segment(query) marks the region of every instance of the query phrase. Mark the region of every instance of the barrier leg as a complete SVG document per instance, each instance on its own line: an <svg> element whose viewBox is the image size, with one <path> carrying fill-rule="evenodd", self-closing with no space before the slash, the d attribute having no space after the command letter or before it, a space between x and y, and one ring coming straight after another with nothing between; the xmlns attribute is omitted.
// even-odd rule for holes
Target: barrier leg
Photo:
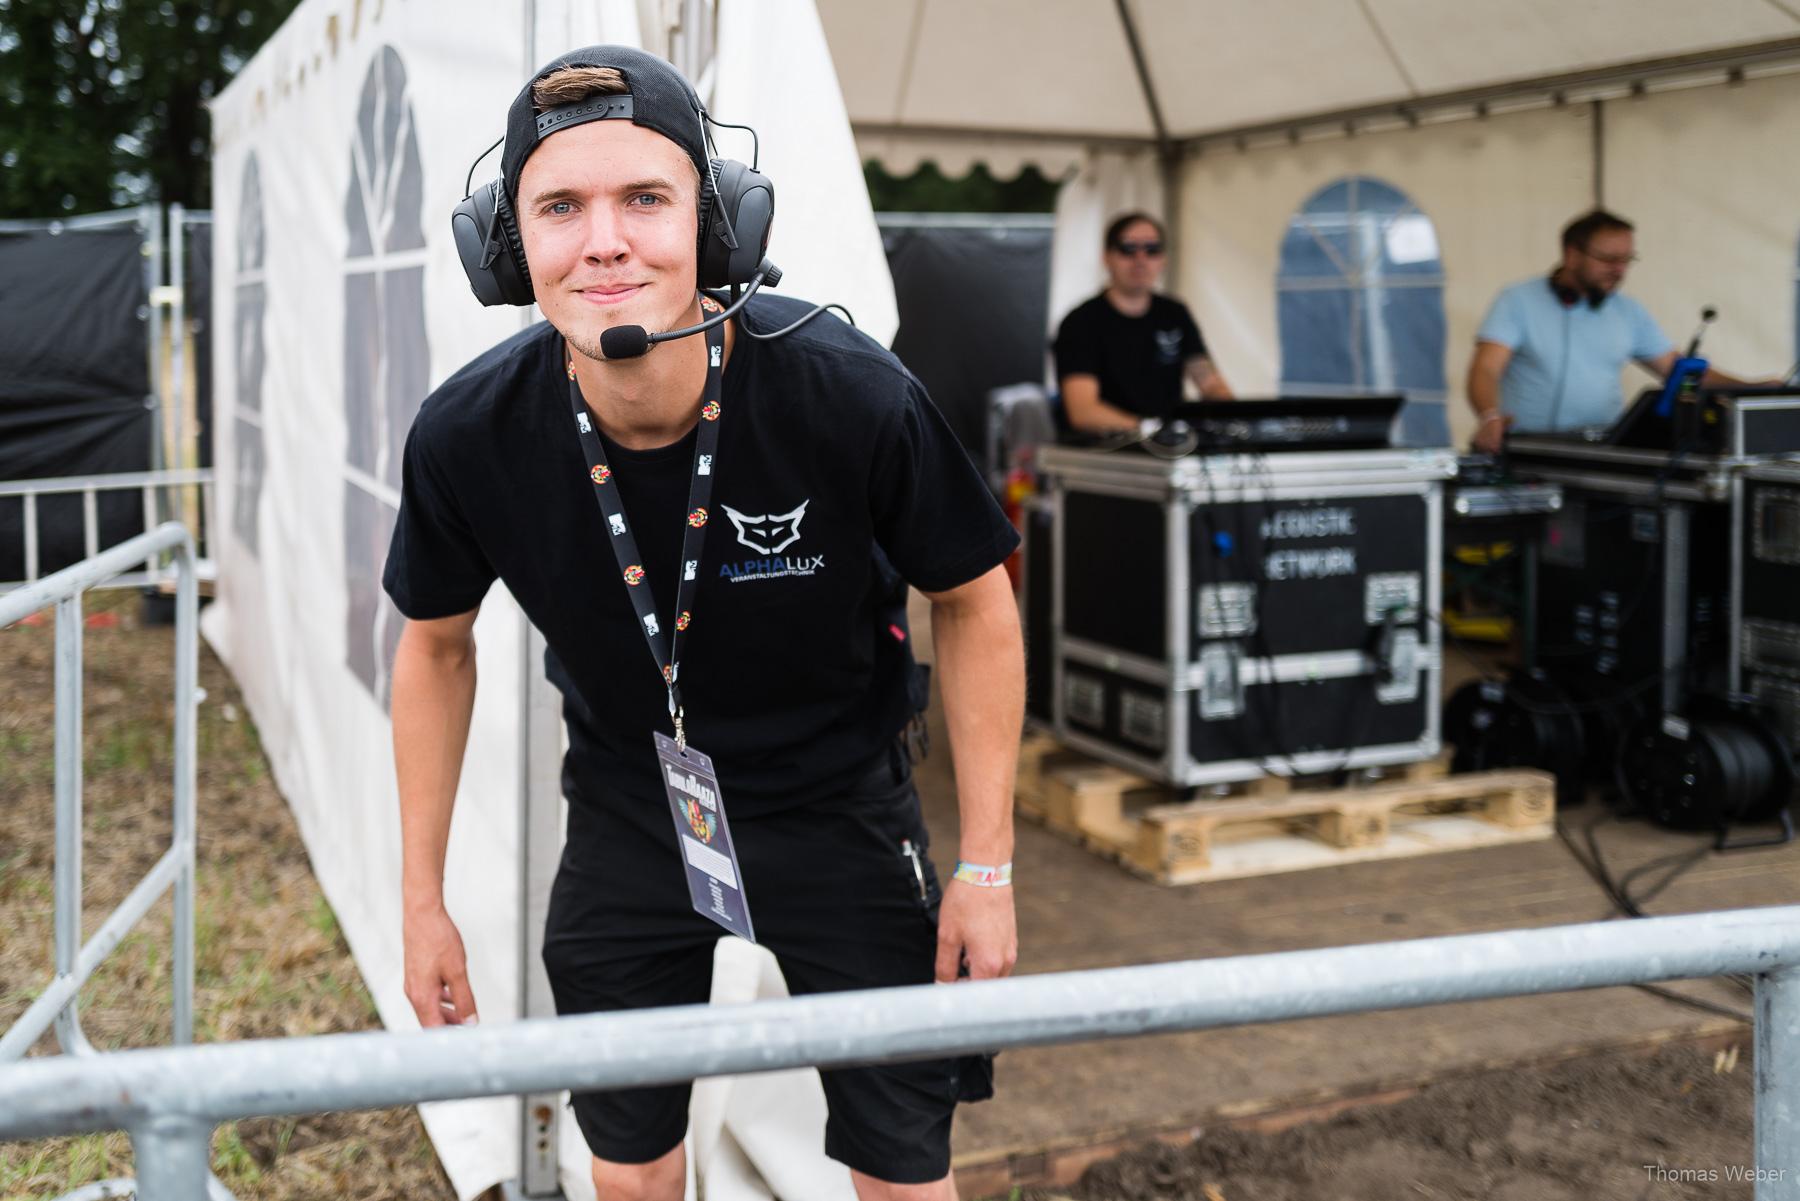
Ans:
<svg viewBox="0 0 1800 1201"><path fill-rule="evenodd" d="M136 1201L198 1201L209 1196L210 1125L202 1120L181 1116L166 1115L151 1118L130 1131L133 1147L137 1188Z"/></svg>
<svg viewBox="0 0 1800 1201"><path fill-rule="evenodd" d="M1756 1164L1755 1197L1760 1201L1794 1197L1800 1186L1800 969L1783 969L1757 976L1755 988L1755 1142Z"/></svg>
<svg viewBox="0 0 1800 1201"><path fill-rule="evenodd" d="M75 977L82 938L83 662L83 594L79 591L56 602L55 618L54 685L56 706L54 747L55 769L54 962L57 977ZM72 995L55 1020L59 1043L66 1053L83 1054L92 1050L80 1026L76 997Z"/></svg>
<svg viewBox="0 0 1800 1201"><path fill-rule="evenodd" d="M193 1006L195 983L195 931L197 708L200 697L197 678L198 602L196 567L191 549L177 551L178 579L176 604L173 817L173 841L180 850L182 864L174 884L172 965L173 1017L172 1041L179 1045L193 1042Z"/></svg>

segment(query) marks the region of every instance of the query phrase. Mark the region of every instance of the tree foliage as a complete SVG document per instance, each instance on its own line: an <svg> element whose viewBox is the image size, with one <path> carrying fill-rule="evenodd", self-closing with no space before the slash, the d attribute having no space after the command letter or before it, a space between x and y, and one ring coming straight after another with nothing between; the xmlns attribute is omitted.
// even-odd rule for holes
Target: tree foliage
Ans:
<svg viewBox="0 0 1800 1201"><path fill-rule="evenodd" d="M123 207L143 202L176 203L202 208L210 206L210 125L206 105L295 7L293 0L0 0L0 217L47 217Z"/></svg>
<svg viewBox="0 0 1800 1201"><path fill-rule="evenodd" d="M960 178L946 177L933 162L924 162L912 175L901 177L890 175L876 159L865 162L865 176L874 209L879 212L972 212L995 213L1021 212L1052 213L1058 185L1041 174L1035 166L1026 166L1013 180L997 180L982 163Z"/></svg>

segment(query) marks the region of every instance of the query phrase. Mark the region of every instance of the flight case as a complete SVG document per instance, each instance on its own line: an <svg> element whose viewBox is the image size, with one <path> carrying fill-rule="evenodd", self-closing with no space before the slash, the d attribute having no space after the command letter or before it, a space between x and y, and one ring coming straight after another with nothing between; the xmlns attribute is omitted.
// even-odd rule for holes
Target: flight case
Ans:
<svg viewBox="0 0 1800 1201"><path fill-rule="evenodd" d="M1444 482L1456 469L1449 450L1364 450L1213 454L1162 460L1149 454L1055 447L1040 452L1048 492L1027 518L1025 610L1030 677L1028 708L1064 743L1163 782L1183 786L1412 762L1439 752L1441 533Z"/></svg>

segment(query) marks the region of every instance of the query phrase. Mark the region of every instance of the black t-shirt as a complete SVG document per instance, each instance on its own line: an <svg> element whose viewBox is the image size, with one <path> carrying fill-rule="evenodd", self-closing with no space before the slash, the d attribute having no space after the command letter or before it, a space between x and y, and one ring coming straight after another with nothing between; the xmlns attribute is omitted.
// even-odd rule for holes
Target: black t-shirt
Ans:
<svg viewBox="0 0 1800 1201"><path fill-rule="evenodd" d="M1095 375L1099 381L1100 400L1112 406L1144 417L1167 417L1182 400L1182 369L1187 359L1208 353L1199 329L1185 304L1163 295L1153 295L1148 310L1138 318L1124 315L1100 294L1074 309L1063 319L1053 346L1058 380L1077 374Z"/></svg>
<svg viewBox="0 0 1800 1201"><path fill-rule="evenodd" d="M918 380L874 341L826 314L773 343L738 337L725 368L711 509L680 664L687 734L714 761L734 816L823 798L886 749L911 714L912 665L897 580L937 592L968 582L1005 560L1019 539ZM665 689L626 593L572 420L560 334L540 323L485 353L438 388L422 405L405 449L402 499L383 582L402 614L424 620L470 611L499 577L547 640L547 672L563 693L570 740L563 785L573 801L594 805L658 796L651 730L672 734ZM647 452L605 445L665 632L671 628L696 436ZM760 333L782 327L806 311L796 300L758 296L737 319Z"/></svg>

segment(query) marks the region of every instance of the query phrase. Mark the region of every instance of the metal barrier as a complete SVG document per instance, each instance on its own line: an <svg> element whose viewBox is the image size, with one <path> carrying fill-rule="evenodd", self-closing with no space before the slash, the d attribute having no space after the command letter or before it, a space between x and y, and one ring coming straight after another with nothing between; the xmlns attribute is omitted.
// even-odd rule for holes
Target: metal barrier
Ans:
<svg viewBox="0 0 1800 1201"><path fill-rule="evenodd" d="M183 525L168 523L50 576L0 596L0 629L51 605L55 606L54 690L55 694L54 976L50 984L0 1040L0 1065L23 1057L39 1036L53 1025L66 1062L103 1063L81 1029L77 1005L81 985L165 891L174 887L172 970L173 1004L172 1042L192 1043L194 974L194 895L197 670L197 568L193 542ZM87 942L82 944L82 702L83 593L167 552L172 553L176 574L176 654L174 691L173 826L171 846Z"/></svg>
<svg viewBox="0 0 1800 1201"><path fill-rule="evenodd" d="M964 983L836 994L724 1007L692 1006L409 1033L365 1033L115 1053L98 1060L35 1060L0 1071L0 1139L125 1128L134 1142L140 1201L189 1201L205 1187L210 1131L221 1121L560 1089L610 1089L737 1073L869 1063L1736 973L1755 975L1755 1176L1758 1201L1791 1196L1800 1177L1800 905Z"/></svg>
<svg viewBox="0 0 1800 1201"><path fill-rule="evenodd" d="M179 511L181 489L199 489L197 503L203 529L215 528L209 510L214 474L213 469L181 469L83 476L0 481L0 498L21 497L23 504L23 541L25 577L22 581L0 582L0 594L39 579L40 545L38 506L41 497L78 495L82 498L84 556L91 561L99 554L98 495L103 492L132 491L141 492L146 532L156 527L167 496ZM144 572L119 572L93 587L122 587L161 586L173 577L160 550L145 558ZM198 578L210 581L217 577L212 560L192 558Z"/></svg>

